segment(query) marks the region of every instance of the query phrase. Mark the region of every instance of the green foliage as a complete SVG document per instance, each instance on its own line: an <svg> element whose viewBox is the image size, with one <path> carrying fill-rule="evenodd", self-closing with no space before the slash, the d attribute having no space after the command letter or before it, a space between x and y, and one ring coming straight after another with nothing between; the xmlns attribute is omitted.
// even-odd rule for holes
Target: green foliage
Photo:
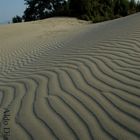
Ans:
<svg viewBox="0 0 140 140"><path fill-rule="evenodd" d="M129 7L129 13L132 14L130 13L134 13L138 10L136 8L137 6L137 5L135 1L136 0L130 0Z"/></svg>
<svg viewBox="0 0 140 140"><path fill-rule="evenodd" d="M136 4L135 0L130 0L129 7L131 9L135 9L136 8Z"/></svg>
<svg viewBox="0 0 140 140"><path fill-rule="evenodd" d="M115 0L114 5L114 15L119 15L124 16L128 15L129 5L129 1L127 0Z"/></svg>
<svg viewBox="0 0 140 140"><path fill-rule="evenodd" d="M140 1L138 1L136 5L136 12L140 12Z"/></svg>
<svg viewBox="0 0 140 140"><path fill-rule="evenodd" d="M78 17L80 18L80 19L88 21L92 19L87 15L85 14Z"/></svg>
<svg viewBox="0 0 140 140"><path fill-rule="evenodd" d="M24 12L23 18L25 21L29 21L34 20L42 19L53 16L59 16L66 15L66 14L68 11L68 6L66 1L64 0L25 0L25 4L28 6Z"/></svg>
<svg viewBox="0 0 140 140"><path fill-rule="evenodd" d="M126 16L129 14L134 13L137 11L140 11L140 3L136 3L135 0L25 0L25 3L27 6L26 10L24 12L23 19L26 21L42 19L53 16L75 16L85 20L91 20L94 22L104 21L107 20L112 19L117 17Z"/></svg>
<svg viewBox="0 0 140 140"><path fill-rule="evenodd" d="M18 16L13 17L12 20L13 23L17 23L22 22L22 18L21 17L17 15Z"/></svg>

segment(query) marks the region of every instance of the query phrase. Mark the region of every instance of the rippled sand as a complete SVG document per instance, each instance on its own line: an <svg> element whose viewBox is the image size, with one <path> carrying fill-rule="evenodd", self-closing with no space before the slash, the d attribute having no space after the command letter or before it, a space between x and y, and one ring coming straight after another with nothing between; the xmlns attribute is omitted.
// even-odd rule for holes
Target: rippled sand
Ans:
<svg viewBox="0 0 140 140"><path fill-rule="evenodd" d="M72 18L52 18L40 21L17 24L0 26L0 123L0 139L4 140L4 135L9 140L140 140L140 13L123 18L96 24L92 24Z"/></svg>

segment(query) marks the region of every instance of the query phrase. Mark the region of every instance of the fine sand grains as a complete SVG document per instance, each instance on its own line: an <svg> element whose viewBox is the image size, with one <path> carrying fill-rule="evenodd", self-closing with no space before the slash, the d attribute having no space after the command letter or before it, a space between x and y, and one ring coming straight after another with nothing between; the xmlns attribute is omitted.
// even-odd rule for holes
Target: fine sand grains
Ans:
<svg viewBox="0 0 140 140"><path fill-rule="evenodd" d="M17 140L140 140L140 23L139 13L134 15L123 18L96 24L92 24L72 18L52 18L40 21L9 25L0 26L0 139Z"/></svg>

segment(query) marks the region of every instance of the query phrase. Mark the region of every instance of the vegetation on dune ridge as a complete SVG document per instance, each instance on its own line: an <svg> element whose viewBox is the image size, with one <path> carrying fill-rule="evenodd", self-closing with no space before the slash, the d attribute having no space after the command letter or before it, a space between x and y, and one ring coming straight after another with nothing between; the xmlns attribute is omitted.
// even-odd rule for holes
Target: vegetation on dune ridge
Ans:
<svg viewBox="0 0 140 140"><path fill-rule="evenodd" d="M64 16L77 17L84 20L91 20L94 22L98 22L112 19L124 16L135 13L140 11L140 2L137 2L136 4L135 0L25 0L25 5L26 3L27 7L22 18L25 22L27 21L31 21L35 20L44 19L49 17L60 16ZM13 18L13 23L21 22L23 20L19 20L20 18L21 17L17 16Z"/></svg>

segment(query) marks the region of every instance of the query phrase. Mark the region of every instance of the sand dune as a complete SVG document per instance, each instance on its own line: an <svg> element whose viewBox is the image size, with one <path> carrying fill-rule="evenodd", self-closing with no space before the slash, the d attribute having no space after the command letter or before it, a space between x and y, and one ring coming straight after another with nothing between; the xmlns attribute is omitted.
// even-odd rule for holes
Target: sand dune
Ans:
<svg viewBox="0 0 140 140"><path fill-rule="evenodd" d="M86 22L74 19L66 18L52 18L40 21L17 24L0 26L0 139L17 140L140 140L140 23L139 13L134 15L123 18L96 24L90 24Z"/></svg>

